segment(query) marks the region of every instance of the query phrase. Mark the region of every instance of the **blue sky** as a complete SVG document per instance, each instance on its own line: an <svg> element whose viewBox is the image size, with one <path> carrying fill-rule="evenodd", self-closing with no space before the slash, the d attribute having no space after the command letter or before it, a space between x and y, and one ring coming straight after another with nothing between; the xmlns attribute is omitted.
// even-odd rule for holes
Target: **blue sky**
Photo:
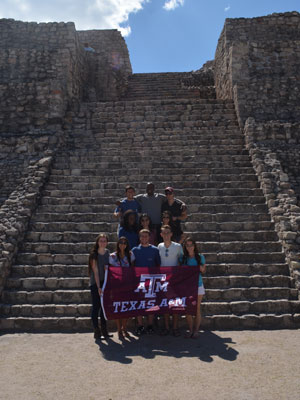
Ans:
<svg viewBox="0 0 300 400"><path fill-rule="evenodd" d="M275 12L300 11L300 0L255 0L251 2L240 0L212 0L208 1L198 0L0 0L0 18L12 18L27 21L66 21L74 21L77 29L107 29L116 28L121 30L127 43L134 72L143 72L188 71L198 69L208 60L213 59L218 39L226 18L251 17L266 15Z"/></svg>

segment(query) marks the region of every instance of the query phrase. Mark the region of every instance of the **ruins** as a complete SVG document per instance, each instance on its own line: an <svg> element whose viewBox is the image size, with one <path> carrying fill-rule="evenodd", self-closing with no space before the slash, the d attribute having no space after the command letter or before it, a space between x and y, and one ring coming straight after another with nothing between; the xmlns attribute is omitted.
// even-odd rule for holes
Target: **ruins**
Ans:
<svg viewBox="0 0 300 400"><path fill-rule="evenodd" d="M176 73L133 74L126 43L118 30L76 31L73 23L31 23L5 19L0 22L0 330L48 330L77 331L90 329L90 298L87 273L87 255L98 232L108 232L111 244L116 240L116 224L112 217L113 202L122 195L127 181L143 192L147 181L154 181L158 192L170 185L175 187L177 195L187 203L189 216L183 229L195 237L207 259L208 267L204 282L207 291L203 309L203 327L209 329L270 328L300 328L300 322L300 42L300 14L295 11L255 18L226 19L216 50L215 58L196 71Z"/></svg>

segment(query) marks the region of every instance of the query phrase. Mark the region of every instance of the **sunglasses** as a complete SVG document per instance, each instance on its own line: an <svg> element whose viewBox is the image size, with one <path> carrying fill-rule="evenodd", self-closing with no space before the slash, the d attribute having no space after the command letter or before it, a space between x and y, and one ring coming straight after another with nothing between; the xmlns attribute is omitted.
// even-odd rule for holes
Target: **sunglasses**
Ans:
<svg viewBox="0 0 300 400"><path fill-rule="evenodd" d="M127 245L127 242L125 241L120 241L119 244L122 244Z"/></svg>
<svg viewBox="0 0 300 400"><path fill-rule="evenodd" d="M169 257L168 256L169 249L166 249L165 252L165 257Z"/></svg>
<svg viewBox="0 0 300 400"><path fill-rule="evenodd" d="M187 244L184 246L189 247L194 247L194 244Z"/></svg>
<svg viewBox="0 0 300 400"><path fill-rule="evenodd" d="M146 222L150 220L147 218L145 219L141 219L141 222Z"/></svg>

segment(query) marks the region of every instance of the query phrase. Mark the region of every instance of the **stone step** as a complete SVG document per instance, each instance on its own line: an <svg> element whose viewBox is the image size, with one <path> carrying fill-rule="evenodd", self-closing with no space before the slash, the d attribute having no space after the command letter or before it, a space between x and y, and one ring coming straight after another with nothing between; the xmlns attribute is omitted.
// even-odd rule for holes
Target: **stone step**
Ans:
<svg viewBox="0 0 300 400"><path fill-rule="evenodd" d="M191 151L191 155L196 154L204 156L202 161L210 160L209 156L224 155L247 155L248 151L241 145L221 145L218 146L205 144L199 146L199 141L195 140L188 143L184 140L175 140L170 144L168 141L164 142L158 141L149 143L147 146L147 150L145 150L145 145L142 140L139 142L132 140L117 142L103 143L101 147L100 147L102 140L99 138L99 146L97 154L101 156L102 149L107 155L109 150L112 152L112 156L122 154L124 158L130 155L134 155L136 153L145 155L150 152L158 157L166 156L166 152L180 150L183 146L190 147L196 146L196 152ZM81 148L92 148L95 144L95 138L90 138L92 139L84 141L80 139ZM92 152L90 156L94 156Z"/></svg>
<svg viewBox="0 0 300 400"><path fill-rule="evenodd" d="M242 276L261 275L284 275L289 276L289 269L287 264L266 263L262 264L258 263L251 263L249 264L211 264L207 265L207 272L204 276L228 276L233 275L237 276L242 275ZM27 265L21 264L12 266L12 277L54 277L58 278L60 277L64 278L73 277L88 277L88 269L86 259L84 264L80 265L51 264L37 265Z"/></svg>
<svg viewBox="0 0 300 400"><path fill-rule="evenodd" d="M166 164L165 169L162 165L156 166L151 163L144 162L142 167L137 163L126 163L118 165L111 163L110 164L100 163L87 161L87 162L80 165L77 161L73 168L65 168L66 164L61 164L55 163L51 176L51 179L57 182L62 181L68 183L68 179L74 179L74 176L63 177L59 174L54 174L55 171L60 170L64 170L66 169L72 171L77 170L81 167L83 170L88 169L101 168L105 169L102 174L103 175L107 175L107 170L109 170L109 175L114 176L126 175L127 171L130 170L130 174L127 173L127 175L141 175L145 174L162 175L180 175L184 176L188 174L194 176L211 176L215 177L224 176L235 176L239 175L246 176L255 176L253 168L249 167L245 168L209 168L204 164L201 166L195 162L191 166L187 167L185 162L175 164L174 162L172 166ZM96 178L92 176L87 178L90 179L96 180ZM76 182L79 180L76 176ZM101 176L101 172L98 175ZM85 178L84 182L86 182Z"/></svg>
<svg viewBox="0 0 300 400"><path fill-rule="evenodd" d="M108 223L117 223L116 218L112 215L113 209L111 213L96 213L95 215L79 214L77 218L72 214L49 214L49 219L46 215L39 217L38 215L34 215L31 219L31 229L37 231L48 231L48 227L50 226L50 232L52 229L52 223L59 222L62 227L61 230L73 230L83 232L94 232L92 229L103 228L108 232L113 231L105 225ZM202 223L206 223L208 228L204 231L217 230L209 228L216 226L208 224L218 224L224 223L224 231L230 229L230 224L225 228L225 224L236 223L240 222L245 224L253 222L262 223L270 221L270 217L265 213L220 213L216 214L208 213L207 214L189 213L185 227L187 231L197 231L199 227L199 219ZM244 225L245 229L238 229L241 230L264 230L264 228L259 229L259 224L256 229L250 229L251 224L248 225ZM44 229L39 225L44 224ZM116 225L112 227L115 229Z"/></svg>
<svg viewBox="0 0 300 400"><path fill-rule="evenodd" d="M167 186L171 186L175 188L175 193L176 197L180 197L179 190L184 190L186 195L190 194L192 190L196 188L201 189L236 189L238 193L244 193L248 188L259 189L259 183L256 181L230 181L226 182L218 181L201 182L189 181L188 180L182 181L157 181L150 176L147 179L139 182L134 181L130 181L130 184L134 186L137 193L144 193L146 182L151 181L155 186L157 192L164 192L164 190ZM45 196L56 197L74 197L83 199L87 197L99 197L107 191L111 189L118 189L119 196L124 197L124 186L128 184L128 180L124 180L124 182L103 182L101 189L79 190L63 190L59 188L54 188L52 184L47 185L43 193Z"/></svg>
<svg viewBox="0 0 300 400"><path fill-rule="evenodd" d="M112 155L112 157L102 156L95 156L91 157L76 155L75 154L71 155L56 156L54 166L57 169L64 169L65 167L72 166L71 168L82 167L91 169L95 167L99 168L114 169L135 168L143 163L143 168L153 169L158 168L162 169L167 168L171 169L178 168L198 168L205 171L206 170L212 173L217 173L217 170L223 169L229 172L233 169L236 169L245 172L253 172L253 166L249 160L232 162L232 160L230 159L223 161L216 160L208 162L204 162L201 158L194 156L179 154L177 156L169 154L170 159L164 159L158 160L150 155L145 158L142 154L138 156L131 156L125 159L120 156L116 156Z"/></svg>
<svg viewBox="0 0 300 400"><path fill-rule="evenodd" d="M234 115L217 115L213 120L209 114L206 118L202 115L200 120L199 115L193 114L177 116L176 114L172 115L158 115L152 114L138 117L136 115L129 118L128 114L124 114L117 117L112 116L104 118L93 118L91 121L91 127L94 132L99 132L111 130L115 132L135 131L139 130L141 134L145 130L151 129L164 128L175 128L178 130L184 129L185 127L192 128L203 128L207 127L211 128L215 127L238 128L238 123ZM161 138L157 138L158 141Z"/></svg>
<svg viewBox="0 0 300 400"><path fill-rule="evenodd" d="M300 314L296 314L287 313L279 315L262 313L263 314L245 314L241 316L235 315L221 315L205 316L202 321L202 328L209 330L226 330L249 329L296 329L300 327ZM38 317L34 318L26 317L10 317L8 318L0 318L0 330L10 332L82 332L92 332L91 321L89 317ZM184 318L180 318L180 327L186 330L186 322ZM116 330L114 322L109 322L109 331Z"/></svg>
<svg viewBox="0 0 300 400"><path fill-rule="evenodd" d="M216 232L226 232L231 231L235 232L246 231L269 231L275 226L270 220L264 220L258 221L256 217L251 214L248 216L254 220L245 221L244 214L241 214L241 222L234 222L234 216L230 215L226 217L231 217L229 221L221 222L203 222L201 217L201 222L198 221L194 222L186 222L185 227L189 231L207 232L211 231ZM31 223L30 230L36 232L78 232L83 233L88 232L92 233L107 232L115 232L117 228L117 222L114 223L110 221L104 222L84 223L74 222L60 222L54 221L52 222L39 222ZM212 215L208 215L212 219ZM219 215L217 219L221 219Z"/></svg>
<svg viewBox="0 0 300 400"><path fill-rule="evenodd" d="M205 289L220 289L241 288L245 289L247 288L288 287L292 287L292 282L290 277L281 275L275 276L269 276L256 275L252 276L247 276L207 277L203 277ZM89 284L89 277L74 277L70 278L64 277L59 278L57 277L11 277L7 279L6 290L12 290L32 291L41 290L74 289L78 290L88 288Z"/></svg>
<svg viewBox="0 0 300 400"><path fill-rule="evenodd" d="M290 314L300 313L300 301L291 301L284 299L279 300L265 300L252 302L248 301L222 302L202 302L202 312L203 316L226 315L242 315L246 313L257 314L262 313L280 315L278 314L292 313ZM70 317L89 317L91 312L91 306L88 302L87 304L52 304L40 305L27 304L9 305L4 304L0 305L0 315L11 317L57 317L61 316Z"/></svg>
<svg viewBox="0 0 300 400"><path fill-rule="evenodd" d="M175 140L179 140L188 136L189 140L202 140L210 142L214 140L230 144L233 140L243 141L244 144L244 136L238 128L231 127L229 130L223 127L208 128L210 129L192 127L188 132L186 128L182 129L178 128L171 130L162 126L159 128L154 125L155 129L146 128L147 136L139 130L133 129L127 130L123 132L117 132L116 130L105 125L105 130L99 132L94 129L79 126L74 128L68 133L68 137L73 138L81 137L83 140L82 133L83 129L85 133L84 137L92 138L93 137L99 139L110 138L114 141L118 138L120 142L124 139L134 139L138 141L150 139L151 137L157 141ZM102 120L102 123L107 124L106 122Z"/></svg>
<svg viewBox="0 0 300 400"><path fill-rule="evenodd" d="M196 231L192 232L184 230L184 231L187 236L191 236L197 241L202 242L229 242L236 241L234 242L255 241L277 241L278 237L276 231L258 231L254 232L249 231L241 232L242 231L234 232L200 232ZM26 235L26 241L31 242L69 242L73 243L86 242L95 242L98 233L82 232L44 232L44 233L33 231L29 231ZM109 241L117 241L117 232L116 234L117 224L114 224L114 231L108 233Z"/></svg>
<svg viewBox="0 0 300 400"><path fill-rule="evenodd" d="M78 204L102 204L104 199L108 196L112 196L114 200L124 198L124 185L123 188L111 189L102 189L101 191L97 191L99 195L93 196L95 195L76 197L62 197L61 193L58 191L56 195L49 196L44 191L44 195L42 198L42 204L61 204L61 205L65 204L69 205L73 204L77 205ZM239 196L257 196L262 197L262 190L258 188L221 188L223 189L211 188L198 189L192 188L184 189L176 188L176 197L181 198L185 197L196 196L200 198L211 197L223 198L225 196L230 196L234 197ZM164 192L164 187L157 190L156 186L156 192Z"/></svg>
<svg viewBox="0 0 300 400"><path fill-rule="evenodd" d="M153 107L148 108L147 106L142 109L141 108L133 110L120 110L116 109L109 111L94 111L91 119L94 121L113 121L114 123L125 120L129 122L133 120L137 121L158 120L168 120L169 117L172 120L183 120L191 118L196 118L194 119L203 121L212 120L222 120L231 119L236 120L236 113L234 109L224 109L224 107L215 107L205 108L193 107L185 105L174 107L167 106Z"/></svg>
<svg viewBox="0 0 300 400"><path fill-rule="evenodd" d="M72 156L77 158L82 156L85 161L98 162L104 161L113 162L121 160L130 162L135 160L138 157L144 157L143 161L169 162L177 162L178 160L182 161L182 156L184 161L198 161L201 163L213 164L222 162L231 163L231 165L236 165L236 163L247 163L247 165L251 165L249 153L246 150L235 152L229 149L227 153L222 147L222 152L219 151L209 152L209 149L200 148L197 146L190 148L184 148L184 146L178 146L178 148L168 148L168 159L165 158L166 153L165 149L157 148L155 152L147 147L143 149L133 150L127 150L123 149L118 152L116 148L112 153L108 153L105 151L101 152L100 146L94 143L93 148L88 148L70 149L66 148L58 152L57 157L61 156L67 162L66 157Z"/></svg>
<svg viewBox="0 0 300 400"><path fill-rule="evenodd" d="M91 299L90 289L75 290L71 289L50 290L46 289L44 290L29 291L21 290L3 290L2 301L9 304L59 304L90 303ZM248 301L271 300L287 299L290 300L297 300L298 290L296 289L276 287L261 288L257 287L255 288L240 288L218 289L207 289L205 296L207 302L211 301L216 302Z"/></svg>
<svg viewBox="0 0 300 400"><path fill-rule="evenodd" d="M210 196L201 197L195 196L180 196L181 201L185 202L188 206L201 204L202 205L225 205L223 206L238 204L241 206L244 205L260 205L265 204L265 199L262 195L260 196L222 196L218 197ZM42 197L41 202L42 206L39 207L39 212L53 212L53 211L57 213L62 212L76 212L80 213L93 212L102 212L107 205L111 207L115 205L116 197L100 197L94 202L90 204L64 205L66 204L58 205L56 204L52 205L48 203L49 198L43 199ZM77 180L73 176L72 179Z"/></svg>
<svg viewBox="0 0 300 400"><path fill-rule="evenodd" d="M219 253L240 253L244 253L255 252L259 253L264 252L281 252L282 247L280 242L267 242L249 241L243 242L240 241L236 242L201 242L201 250L204 254L216 252ZM36 255L49 254L53 255L66 254L77 254L88 253L93 246L94 242L80 242L76 243L64 242L25 242L22 246L22 251L25 253L36 253Z"/></svg>
<svg viewBox="0 0 300 400"><path fill-rule="evenodd" d="M283 252L272 252L274 253L266 252L230 252L210 253L204 252L206 258L207 264L212 263L252 263L285 263L285 258ZM48 253L42 253L38 254L34 253L19 252L17 258L17 263L36 265L51 264L81 265L87 263L88 254L90 249L87 249L84 254L70 254L64 253L60 254L56 253L52 254ZM110 251L115 251L115 243L109 243L108 247Z"/></svg>
<svg viewBox="0 0 300 400"><path fill-rule="evenodd" d="M139 99L135 100L128 100L124 99L117 101L97 102L93 102L81 103L81 111L86 109L93 110L110 109L124 107L127 109L148 106L156 106L160 107L166 105L177 105L181 106L185 104L197 106L201 107L203 105L208 107L211 105L215 105L221 107L225 107L228 109L234 109L234 104L233 100L227 99L192 99L178 98L180 99L175 99L143 100Z"/></svg>
<svg viewBox="0 0 300 400"><path fill-rule="evenodd" d="M41 206L34 216L34 221L43 221L52 220L57 217L57 221L89 221L95 221L104 214L111 214L115 208L115 204L112 203L108 205L103 205L95 206L97 211L87 210L83 211L75 210L78 212L66 212L66 210L60 209L53 209L49 212L45 212ZM197 213L204 214L211 213L209 214L230 213L244 213L242 214L252 213L256 214L269 213L266 204L238 204L216 204L218 205L210 204L188 204L188 214L192 214Z"/></svg>
<svg viewBox="0 0 300 400"><path fill-rule="evenodd" d="M183 174L179 168L169 174L167 173L151 172L151 170L145 174L136 173L134 169L133 170L123 171L123 173L118 170L108 172L107 170L99 171L95 170L93 175L98 177L101 182L88 183L82 182L85 179L82 179L80 183L65 183L65 187L72 189L71 185L87 185L92 186L92 189L96 189L101 188L100 184L112 181L116 181L142 183L146 184L147 178L151 177L157 181L161 175L161 182L173 181L178 182L185 180L195 183L210 182L221 182L234 182L238 181L247 184L251 181L257 182L257 177L254 173L248 174L211 174L201 173L201 171L190 172L190 173ZM76 168L78 169L64 169L60 170L62 175L70 176L76 172L76 176L83 176L90 175L89 170L82 168L83 169ZM50 181L48 187L53 186L62 187L65 182L57 182L54 175ZM57 175L59 170L53 169L53 173Z"/></svg>

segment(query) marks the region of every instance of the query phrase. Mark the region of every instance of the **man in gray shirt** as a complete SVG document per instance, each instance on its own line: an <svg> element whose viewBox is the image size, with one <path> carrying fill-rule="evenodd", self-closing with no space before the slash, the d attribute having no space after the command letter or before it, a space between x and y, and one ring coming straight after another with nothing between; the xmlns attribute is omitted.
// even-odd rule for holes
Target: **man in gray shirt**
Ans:
<svg viewBox="0 0 300 400"><path fill-rule="evenodd" d="M166 201L166 196L163 194L154 192L155 188L153 182L148 182L146 188L146 193L135 196L135 199L140 203L141 207L141 212L148 214L151 219L153 225L161 225L161 207L163 202Z"/></svg>

